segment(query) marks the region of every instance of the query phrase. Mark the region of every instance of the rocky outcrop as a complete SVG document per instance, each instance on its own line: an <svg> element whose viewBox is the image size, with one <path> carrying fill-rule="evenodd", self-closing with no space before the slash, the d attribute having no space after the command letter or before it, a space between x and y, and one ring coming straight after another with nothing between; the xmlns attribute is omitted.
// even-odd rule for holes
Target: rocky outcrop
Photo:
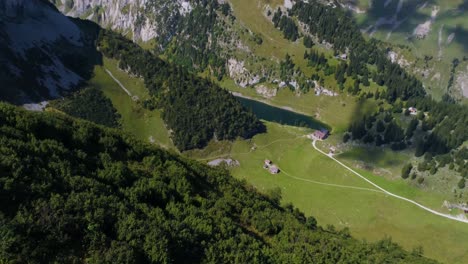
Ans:
<svg viewBox="0 0 468 264"><path fill-rule="evenodd" d="M228 69L230 78L234 80L236 84L244 88L248 86L251 86L256 84L260 82L260 78L258 75L254 75L247 70L244 65L244 61L237 61L236 59L232 58L228 60Z"/></svg>
<svg viewBox="0 0 468 264"><path fill-rule="evenodd" d="M277 89L275 88L268 88L267 86L260 84L255 87L255 89L257 93L265 98L270 98L275 97L277 93Z"/></svg>
<svg viewBox="0 0 468 264"><path fill-rule="evenodd" d="M456 79L455 85L455 89L461 93L464 98L468 98L468 64L465 69L458 72Z"/></svg>
<svg viewBox="0 0 468 264"><path fill-rule="evenodd" d="M191 2L186 0L110 0L50 0L54 2L63 13L69 16L85 18L96 22L105 27L109 27L114 30L126 33L130 33L135 41L148 41L158 36L169 35L173 33L173 29L176 24L178 16L184 16L191 12L193 8Z"/></svg>
<svg viewBox="0 0 468 264"><path fill-rule="evenodd" d="M396 52L393 51L389 51L387 55L391 62L399 65L404 68L405 68L410 66L410 63L401 55Z"/></svg>

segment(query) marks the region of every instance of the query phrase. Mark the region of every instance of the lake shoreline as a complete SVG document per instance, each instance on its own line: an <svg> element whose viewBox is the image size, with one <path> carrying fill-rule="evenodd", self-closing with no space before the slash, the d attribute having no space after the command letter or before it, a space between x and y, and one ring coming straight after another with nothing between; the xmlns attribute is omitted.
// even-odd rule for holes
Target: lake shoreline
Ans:
<svg viewBox="0 0 468 264"><path fill-rule="evenodd" d="M242 98L255 101L266 104L270 106L282 109L288 111L303 115L308 116L315 119L315 118L307 113L297 110L291 107L286 106L282 106L276 105L267 100L264 100L249 96L247 96L239 92L229 91L234 97ZM322 121L317 120L320 122Z"/></svg>
<svg viewBox="0 0 468 264"><path fill-rule="evenodd" d="M259 119L263 119L272 122L294 126L301 127L306 127L312 129L321 129L323 128L331 130L330 126L318 120L313 117L303 113L296 111L289 107L279 107L263 101L257 100L251 97L242 94L237 92L231 92L240 102L244 107L251 110Z"/></svg>

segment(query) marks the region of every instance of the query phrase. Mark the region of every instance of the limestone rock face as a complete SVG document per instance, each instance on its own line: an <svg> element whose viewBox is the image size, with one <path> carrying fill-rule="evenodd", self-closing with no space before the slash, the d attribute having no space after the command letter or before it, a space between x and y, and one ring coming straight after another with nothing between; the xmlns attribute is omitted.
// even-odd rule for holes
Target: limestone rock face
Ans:
<svg viewBox="0 0 468 264"><path fill-rule="evenodd" d="M130 33L134 41L148 41L156 37L163 35L170 35L172 26L176 23L179 16L183 16L189 14L193 8L191 2L186 0L89 0L50 0L58 7L61 12L69 16L85 18L97 22L102 26L126 33Z"/></svg>

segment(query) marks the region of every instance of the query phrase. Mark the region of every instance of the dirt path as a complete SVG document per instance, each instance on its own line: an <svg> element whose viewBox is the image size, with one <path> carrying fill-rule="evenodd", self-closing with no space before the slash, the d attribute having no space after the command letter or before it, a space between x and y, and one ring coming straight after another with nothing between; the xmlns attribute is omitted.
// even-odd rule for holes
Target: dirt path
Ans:
<svg viewBox="0 0 468 264"><path fill-rule="evenodd" d="M287 177L295 180L326 186L331 187L351 189L362 191L368 191L372 192L383 193L382 191L374 189L368 188L360 187L345 185L334 184L325 182L316 181L314 180L297 177L290 174L282 169L281 168L281 173L285 175ZM214 157L199 159L196 160L200 161L204 161L217 159L221 158L232 157L232 155L245 155L255 151L251 149L251 150L247 152L237 153L229 153L221 155ZM263 149L268 147L274 144L281 142L296 140L299 138L303 138L305 136L297 136L296 138L284 139L279 139L271 142L265 145L259 146L258 145L256 149Z"/></svg>
<svg viewBox="0 0 468 264"><path fill-rule="evenodd" d="M413 204L424 210L425 210L431 213L448 219L457 221L459 222L468 223L468 219L463 219L450 215L438 212L420 204L412 200L392 193L386 190L368 179L355 171L335 158L333 156L329 155L321 150L316 146L316 141L314 140L312 144L315 149L319 152L333 160L348 170L373 186L380 190L384 193L388 195L396 198Z"/></svg>
<svg viewBox="0 0 468 264"><path fill-rule="evenodd" d="M129 90L125 88L123 84L116 78L113 75L108 69L105 69L105 70L108 74L122 89L131 97L132 97L132 95Z"/></svg>

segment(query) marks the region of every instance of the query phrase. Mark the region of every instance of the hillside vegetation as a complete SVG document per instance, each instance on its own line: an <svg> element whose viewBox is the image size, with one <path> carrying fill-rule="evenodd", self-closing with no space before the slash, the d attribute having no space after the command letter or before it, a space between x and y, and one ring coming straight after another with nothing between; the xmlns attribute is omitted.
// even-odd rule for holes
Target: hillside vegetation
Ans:
<svg viewBox="0 0 468 264"><path fill-rule="evenodd" d="M352 12L360 28L369 36L387 42L396 61L415 74L423 81L430 94L439 99L446 93L458 99L466 101L468 94L466 88L466 77L467 71L466 62L454 67L457 71L452 71L453 61L466 61L467 57L468 20L466 19L468 12L468 2L464 0L433 0L429 1L423 0L402 1L396 0L383 1L353 0L340 0L341 3L346 4L350 7L357 5L360 10L356 13L356 9Z"/></svg>
<svg viewBox="0 0 468 264"><path fill-rule="evenodd" d="M304 24L304 31L308 34L331 44L335 52L341 53L345 52L349 53L349 63L343 63L336 67L335 77L339 83L343 83L346 78L353 78L357 84L356 88L359 92L359 83L367 83L370 76L374 82L386 88L372 93L367 93L365 97L383 100L392 105L393 112L401 113L403 108L417 107L421 113L419 118L422 122L423 135L417 138L413 138L413 133L419 123L414 121L411 130L405 135L404 130L407 125L400 122L395 122L391 113L386 113L386 122L391 124L386 127L382 121L384 109L383 107L369 117L364 115L356 118L358 120L349 128L353 138L367 144L374 143L378 146L389 144L393 150L401 150L416 142L416 156L421 156L429 152L431 162L433 156L448 154L452 150L458 149L468 139L468 135L465 131L468 124L468 106L455 103L447 94L442 101L436 101L426 94L421 81L388 58L386 52L377 40L373 39L366 41L353 19L342 9L320 4L314 0L308 3L302 2L295 3L288 15L295 17ZM467 177L466 167L463 163L459 169L462 176ZM350 138L346 134L345 141ZM442 167L449 163L447 161ZM380 114L381 118L377 118Z"/></svg>
<svg viewBox="0 0 468 264"><path fill-rule="evenodd" d="M63 99L56 100L51 102L51 106L60 110L74 117L85 119L92 122L110 127L119 127L119 115L109 99L105 97L101 90L94 88L89 88L78 92L71 96Z"/></svg>
<svg viewBox="0 0 468 264"><path fill-rule="evenodd" d="M118 59L120 68L128 71L132 74L143 77L145 84L153 98L144 102L147 108L163 108L163 118L169 129L173 129L173 141L180 150L184 150L203 147L212 139L234 139L238 137L248 138L254 135L265 131L264 125L257 119L253 113L242 107L240 103L227 91L222 89L214 83L196 76L181 67L167 63L149 52L144 50L134 43L115 33L102 30L99 39L99 49L108 57Z"/></svg>
<svg viewBox="0 0 468 264"><path fill-rule="evenodd" d="M0 245L0 261L11 263L43 263L47 262L70 263L171 263L364 263L434 263L419 256L417 252L410 254L388 240L373 244L355 241L346 231L339 232L325 231L318 227L313 217L306 218L301 212L291 207L282 208L278 206L278 196L273 201L257 193L243 182L233 179L226 171L211 169L197 162L193 162L127 137L116 131L56 114L29 113L8 105L0 104L0 173L0 198L3 205L0 210L0 231L2 238Z"/></svg>

